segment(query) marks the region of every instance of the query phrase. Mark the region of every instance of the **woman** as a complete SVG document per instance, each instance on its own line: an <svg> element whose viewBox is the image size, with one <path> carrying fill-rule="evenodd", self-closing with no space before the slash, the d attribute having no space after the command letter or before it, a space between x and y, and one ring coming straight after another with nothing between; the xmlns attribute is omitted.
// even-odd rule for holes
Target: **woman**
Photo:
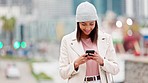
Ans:
<svg viewBox="0 0 148 83"><path fill-rule="evenodd" d="M68 79L68 83L111 83L111 74L116 74L119 72L119 68L118 65L115 60L116 56L114 48L112 42L111 36L98 30L98 26L97 21L98 18L95 7L90 3L88 2L83 2L79 5L78 6L76 12L76 17L77 27L75 31L63 37L63 38L61 42L60 53L59 64L60 66L59 70L60 74L63 79ZM96 52L92 53L88 54L87 55L86 50L93 50ZM93 56L88 56L91 55Z"/></svg>

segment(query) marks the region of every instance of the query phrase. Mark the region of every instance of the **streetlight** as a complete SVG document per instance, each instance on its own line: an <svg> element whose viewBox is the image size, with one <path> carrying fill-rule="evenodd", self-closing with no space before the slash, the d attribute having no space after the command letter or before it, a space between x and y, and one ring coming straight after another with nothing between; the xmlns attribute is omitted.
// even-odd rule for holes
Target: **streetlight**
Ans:
<svg viewBox="0 0 148 83"><path fill-rule="evenodd" d="M128 18L126 21L126 22L128 25L132 25L133 23L132 19Z"/></svg>
<svg viewBox="0 0 148 83"><path fill-rule="evenodd" d="M17 41L14 43L14 48L17 49L22 48L26 48L27 46L26 42L24 41L21 42Z"/></svg>
<svg viewBox="0 0 148 83"><path fill-rule="evenodd" d="M115 22L117 23L116 24L117 28L121 28L120 29L116 29L115 33L113 35L115 36L113 37L115 44L114 42L117 52L122 53L126 52L125 51L123 47L123 42L122 44L123 40L122 38L124 38L122 36L121 29L123 25L121 21L119 20Z"/></svg>
<svg viewBox="0 0 148 83"><path fill-rule="evenodd" d="M123 27L122 26L122 22L120 21L116 21L116 26L119 28Z"/></svg>
<svg viewBox="0 0 148 83"><path fill-rule="evenodd" d="M21 46L22 48L26 48L27 46L26 42L22 41L24 42L21 42Z"/></svg>
<svg viewBox="0 0 148 83"><path fill-rule="evenodd" d="M0 49L2 49L4 45L3 42L0 41Z"/></svg>
<svg viewBox="0 0 148 83"><path fill-rule="evenodd" d="M127 32L128 35L131 36L133 35L133 33L130 27L133 23L132 19L128 18L126 21L127 24L129 28Z"/></svg>
<svg viewBox="0 0 148 83"><path fill-rule="evenodd" d="M18 41L17 40L14 44L14 48L17 49L19 49L21 45L22 44Z"/></svg>

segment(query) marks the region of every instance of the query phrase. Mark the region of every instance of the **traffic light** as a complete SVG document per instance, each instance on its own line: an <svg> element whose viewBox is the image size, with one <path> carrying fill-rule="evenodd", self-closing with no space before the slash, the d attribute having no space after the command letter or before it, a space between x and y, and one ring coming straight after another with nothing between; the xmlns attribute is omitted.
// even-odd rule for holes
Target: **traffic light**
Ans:
<svg viewBox="0 0 148 83"><path fill-rule="evenodd" d="M17 41L14 43L14 48L17 49L19 49L21 47L22 48L26 48L27 46L26 42L24 41L21 42Z"/></svg>
<svg viewBox="0 0 148 83"><path fill-rule="evenodd" d="M24 42L21 42L21 48L26 48L27 46L26 42L22 41Z"/></svg>
<svg viewBox="0 0 148 83"><path fill-rule="evenodd" d="M4 45L3 42L0 42L0 49L2 49Z"/></svg>
<svg viewBox="0 0 148 83"><path fill-rule="evenodd" d="M14 43L14 48L17 49L19 49L21 45L21 43L17 41Z"/></svg>

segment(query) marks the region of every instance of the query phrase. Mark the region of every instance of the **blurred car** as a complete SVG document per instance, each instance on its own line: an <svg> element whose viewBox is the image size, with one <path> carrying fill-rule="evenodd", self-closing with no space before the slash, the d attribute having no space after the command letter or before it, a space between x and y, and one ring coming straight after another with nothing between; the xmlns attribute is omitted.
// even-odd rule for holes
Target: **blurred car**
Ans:
<svg viewBox="0 0 148 83"><path fill-rule="evenodd" d="M20 76L20 72L18 68L15 64L8 64L6 68L5 73L7 78L20 78L21 74Z"/></svg>

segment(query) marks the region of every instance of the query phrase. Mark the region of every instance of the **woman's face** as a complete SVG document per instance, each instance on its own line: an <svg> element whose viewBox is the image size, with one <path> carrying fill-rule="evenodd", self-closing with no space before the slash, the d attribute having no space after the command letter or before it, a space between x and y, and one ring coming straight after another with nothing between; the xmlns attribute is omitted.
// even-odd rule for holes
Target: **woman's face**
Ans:
<svg viewBox="0 0 148 83"><path fill-rule="evenodd" d="M87 36L88 36L95 27L95 23L97 22L94 21L88 21L84 22L79 22L80 29L81 29L83 33L81 34Z"/></svg>

